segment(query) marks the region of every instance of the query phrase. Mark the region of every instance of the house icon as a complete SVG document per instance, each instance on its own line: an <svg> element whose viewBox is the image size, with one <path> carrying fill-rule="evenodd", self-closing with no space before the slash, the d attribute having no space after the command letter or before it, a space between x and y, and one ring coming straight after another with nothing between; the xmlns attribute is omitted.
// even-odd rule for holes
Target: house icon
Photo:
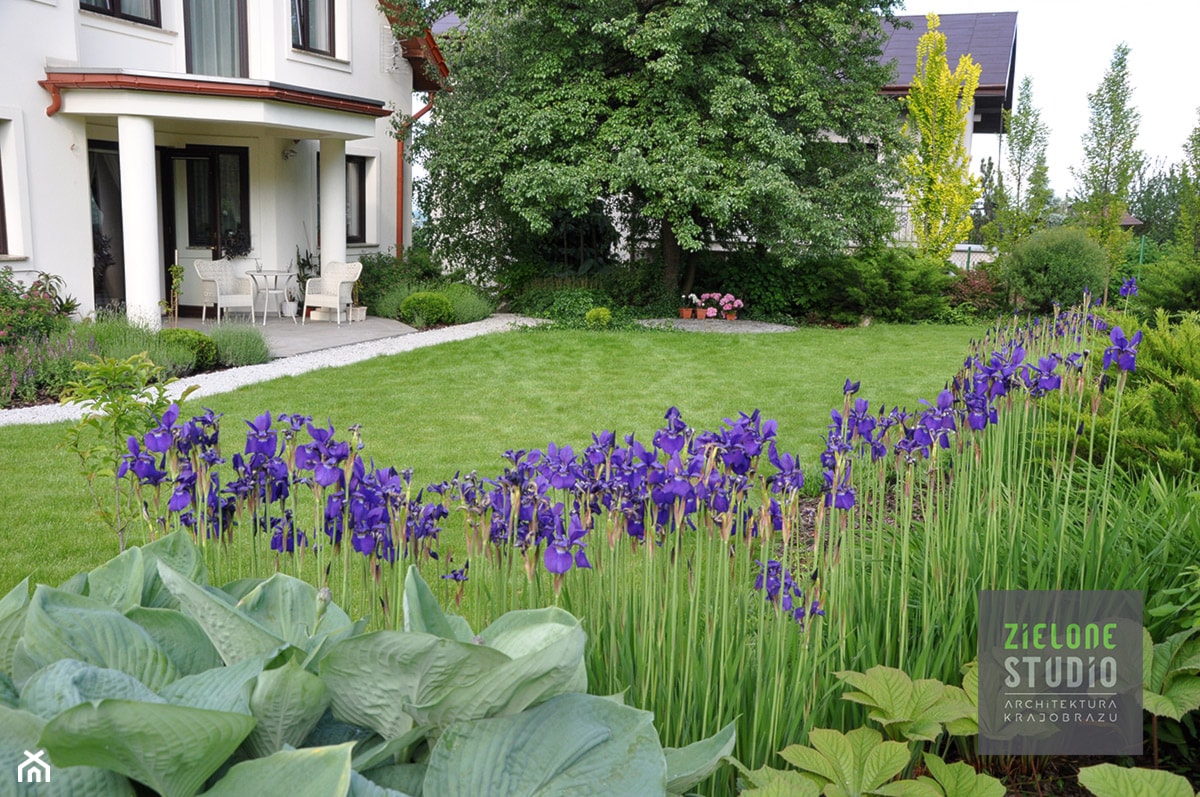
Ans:
<svg viewBox="0 0 1200 797"><path fill-rule="evenodd" d="M50 783L50 765L41 758L45 754L45 750L39 750L35 753L23 750L26 760L17 767L17 783Z"/></svg>

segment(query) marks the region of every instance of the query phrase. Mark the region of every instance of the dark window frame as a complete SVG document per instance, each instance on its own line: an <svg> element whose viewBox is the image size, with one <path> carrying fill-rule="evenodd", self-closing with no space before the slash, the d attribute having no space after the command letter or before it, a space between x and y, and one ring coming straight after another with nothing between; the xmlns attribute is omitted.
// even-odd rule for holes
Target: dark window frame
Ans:
<svg viewBox="0 0 1200 797"><path fill-rule="evenodd" d="M354 155L346 155L346 195L347 199L346 244L359 244L366 243L366 218L367 214L366 197L367 172L370 159L366 156ZM354 170L352 164L356 165L359 177L357 186L353 186L359 212L357 219L353 218L349 211L351 207L351 192L352 186L351 175Z"/></svg>
<svg viewBox="0 0 1200 797"><path fill-rule="evenodd" d="M95 0L100 4L94 4L88 0L80 0L80 8L91 12L124 20L161 28L161 7L160 0L149 0L151 4L152 19L125 12L122 8L124 0Z"/></svg>
<svg viewBox="0 0 1200 797"><path fill-rule="evenodd" d="M249 149L244 147L204 146L189 145L185 149L174 151L174 157L196 162L206 162L205 175L207 182L205 194L208 200L207 214L210 227L203 236L193 225L198 219L193 215L192 204L196 198L191 183L185 184L184 191L188 197L189 209L186 221L188 245L195 248L211 248L214 258L223 257L226 237L229 232L237 232L247 243L251 242ZM241 217L237 230L226 230L221 215L221 165L223 158L236 157L238 166L238 200L241 210ZM194 175L192 163L185 165L186 179L190 181Z"/></svg>
<svg viewBox="0 0 1200 797"><path fill-rule="evenodd" d="M335 15L335 5L334 0L292 0L291 4L292 14L292 45L293 49L325 55L332 57L336 56ZM312 8L324 5L328 21L328 49L323 49L314 45L309 40L309 22Z"/></svg>

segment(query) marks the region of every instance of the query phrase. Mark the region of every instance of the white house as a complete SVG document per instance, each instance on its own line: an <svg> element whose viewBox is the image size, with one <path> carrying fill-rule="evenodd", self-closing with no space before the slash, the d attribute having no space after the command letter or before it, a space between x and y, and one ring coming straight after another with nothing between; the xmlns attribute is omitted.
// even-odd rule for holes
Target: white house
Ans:
<svg viewBox="0 0 1200 797"><path fill-rule="evenodd" d="M361 254L404 244L409 238L411 191L398 141L391 135L393 113L412 113L412 92L436 88L429 75L446 72L432 35L397 43L375 0L2 0L0 16L0 260L26 279L41 271L61 276L85 314L100 304L125 301L130 316L157 327L160 301L167 296L167 265L189 264L180 304L199 306L199 285L189 266L197 258L221 258L230 236L248 238L251 257L272 268L288 268L299 251L319 251L323 262L354 260Z"/></svg>

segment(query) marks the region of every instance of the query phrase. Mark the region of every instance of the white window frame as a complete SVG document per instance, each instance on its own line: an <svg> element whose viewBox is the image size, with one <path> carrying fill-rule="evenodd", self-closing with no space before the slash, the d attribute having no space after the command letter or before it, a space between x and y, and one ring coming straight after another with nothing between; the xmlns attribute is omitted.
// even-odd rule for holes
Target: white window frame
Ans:
<svg viewBox="0 0 1200 797"><path fill-rule="evenodd" d="M0 254L0 262L27 260L32 255L30 218L28 209L30 205L22 113L20 109L8 106L0 106L0 158L3 162L2 184L0 188L4 195L4 207L6 226L7 254Z"/></svg>

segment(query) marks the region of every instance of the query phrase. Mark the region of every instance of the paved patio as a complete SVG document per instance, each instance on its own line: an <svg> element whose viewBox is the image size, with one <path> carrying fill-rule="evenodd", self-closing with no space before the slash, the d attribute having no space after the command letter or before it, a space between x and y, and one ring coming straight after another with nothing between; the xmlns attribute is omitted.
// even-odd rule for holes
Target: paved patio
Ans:
<svg viewBox="0 0 1200 797"><path fill-rule="evenodd" d="M418 332L415 328L391 319L371 317L362 322L349 323L345 320L339 325L331 321L314 321L310 319L305 324L286 318L281 318L272 313L268 315L265 326L260 314L255 328L261 331L273 357L279 358L347 345L401 336ZM210 318L203 324L199 318L180 318L177 326L207 332L216 326L217 322ZM235 314L230 320L221 323L248 324L248 318ZM170 326L169 320L164 320L164 326Z"/></svg>

